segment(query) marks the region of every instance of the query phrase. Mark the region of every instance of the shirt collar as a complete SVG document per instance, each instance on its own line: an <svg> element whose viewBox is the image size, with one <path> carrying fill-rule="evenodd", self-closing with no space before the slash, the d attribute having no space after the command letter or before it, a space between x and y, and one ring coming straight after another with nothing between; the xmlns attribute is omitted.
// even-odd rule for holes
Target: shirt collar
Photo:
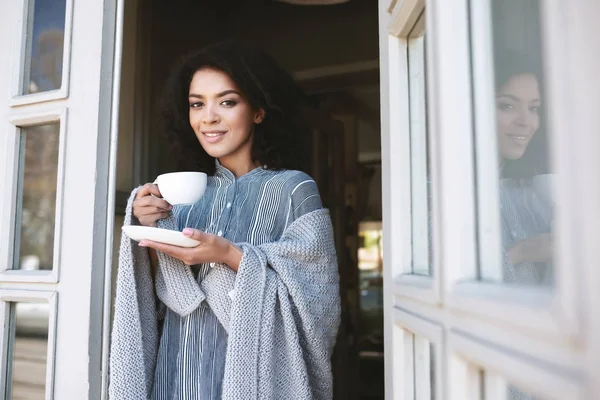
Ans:
<svg viewBox="0 0 600 400"><path fill-rule="evenodd" d="M236 180L235 176L230 170L223 166L221 164L216 158L215 160L215 176L228 179L229 180ZM260 166L255 168L247 173L237 178L240 179L248 176L252 176L258 173L260 173L267 170L264 167Z"/></svg>

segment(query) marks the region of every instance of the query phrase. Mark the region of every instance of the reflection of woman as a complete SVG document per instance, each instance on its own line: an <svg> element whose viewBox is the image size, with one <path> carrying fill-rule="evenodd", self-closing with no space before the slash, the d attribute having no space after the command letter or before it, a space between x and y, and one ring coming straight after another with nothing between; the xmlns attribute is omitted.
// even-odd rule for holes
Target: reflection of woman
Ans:
<svg viewBox="0 0 600 400"><path fill-rule="evenodd" d="M193 206L172 206L162 199L159 186L148 184L135 190L129 203L126 220L143 225L178 230L201 243L191 250L145 240L135 247L127 237L122 241L111 353L111 399L276 399L295 398L330 399L332 395L332 376L330 360L339 322L338 274L329 214L323 209L316 184L306 173L292 169L300 149L292 143L306 133L296 119L301 96L291 77L280 69L266 55L234 43L212 45L185 59L170 81L164 115L169 140L188 169L201 169L209 173L205 196ZM130 264L151 283L150 263L154 269L156 299L151 286L144 292L152 305L157 300L164 317L160 336L156 323L156 312L148 309L140 294L127 289L125 271L131 271ZM146 312L146 319L139 317L135 307Z"/></svg>
<svg viewBox="0 0 600 400"><path fill-rule="evenodd" d="M496 105L498 145L503 171L503 178L500 183L500 192L503 245L505 250L504 259L504 280L519 284L550 284L552 279L552 272L549 264L552 259L552 248L553 238L551 232L552 211L549 205L544 203L532 188L531 179L536 173L542 172L542 160L545 156L545 150L541 144L539 130L540 122L541 92L539 78L532 65L513 63L509 69L497 68L497 80Z"/></svg>

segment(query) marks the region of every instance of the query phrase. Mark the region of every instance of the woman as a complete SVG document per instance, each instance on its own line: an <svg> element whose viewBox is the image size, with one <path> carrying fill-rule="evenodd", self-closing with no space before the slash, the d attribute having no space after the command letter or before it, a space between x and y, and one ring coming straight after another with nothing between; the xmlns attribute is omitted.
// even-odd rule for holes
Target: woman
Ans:
<svg viewBox="0 0 600 400"><path fill-rule="evenodd" d="M545 172L546 149L539 131L540 125L541 92L539 79L532 62L514 57L502 57L501 60L510 60L510 66L497 68L496 83L496 107L498 144L503 178L500 183L502 229L504 252L504 281L524 285L552 284L552 271L551 266L553 237L551 231L552 211L550 205L544 203L536 193L532 185L532 179L534 175Z"/></svg>
<svg viewBox="0 0 600 400"><path fill-rule="evenodd" d="M122 244L118 286L111 356L111 398L170 399L330 399L332 395L331 357L339 322L338 275L330 219L322 204L315 182L307 175L294 169L300 158L298 142L307 132L298 121L301 93L289 75L283 71L266 55L236 43L228 42L209 46L184 60L174 72L168 86L164 112L165 130L183 168L206 171L209 175L206 193L194 206L172 206L161 198L160 187L149 183L134 191L127 211L132 214L131 223L179 230L200 242L199 246L189 249L147 241L134 245L124 237ZM147 304L154 299L147 288L142 295L127 288L148 286L151 264L160 317L164 315L161 334L153 323L156 316ZM131 320L140 320L140 327L131 332Z"/></svg>

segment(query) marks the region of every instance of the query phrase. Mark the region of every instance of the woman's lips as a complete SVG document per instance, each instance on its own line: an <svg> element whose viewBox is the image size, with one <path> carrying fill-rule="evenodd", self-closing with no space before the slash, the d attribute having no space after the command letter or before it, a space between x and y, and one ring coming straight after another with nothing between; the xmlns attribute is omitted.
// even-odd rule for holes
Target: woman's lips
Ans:
<svg viewBox="0 0 600 400"><path fill-rule="evenodd" d="M530 136L526 135L512 135L508 134L510 135L506 135L512 142L516 144L521 145L527 144L530 138Z"/></svg>
<svg viewBox="0 0 600 400"><path fill-rule="evenodd" d="M223 139L223 138L226 133L226 131L202 131L203 136L204 135L206 142L211 143L216 143Z"/></svg>

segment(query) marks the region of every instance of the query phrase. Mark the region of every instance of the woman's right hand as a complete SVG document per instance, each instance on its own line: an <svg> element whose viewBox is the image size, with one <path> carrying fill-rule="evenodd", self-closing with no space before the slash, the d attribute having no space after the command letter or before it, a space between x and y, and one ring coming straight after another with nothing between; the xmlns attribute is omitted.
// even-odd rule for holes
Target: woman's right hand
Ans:
<svg viewBox="0 0 600 400"><path fill-rule="evenodd" d="M168 202L164 200L157 185L150 183L148 183L139 189L133 203L133 214L139 221L141 225L146 226L156 227L158 219L167 218L172 207Z"/></svg>
<svg viewBox="0 0 600 400"><path fill-rule="evenodd" d="M525 261L534 262L551 262L553 257L553 251L554 237L550 232L533 236L516 243L514 247L508 250L509 261L510 260L512 264L518 264Z"/></svg>

